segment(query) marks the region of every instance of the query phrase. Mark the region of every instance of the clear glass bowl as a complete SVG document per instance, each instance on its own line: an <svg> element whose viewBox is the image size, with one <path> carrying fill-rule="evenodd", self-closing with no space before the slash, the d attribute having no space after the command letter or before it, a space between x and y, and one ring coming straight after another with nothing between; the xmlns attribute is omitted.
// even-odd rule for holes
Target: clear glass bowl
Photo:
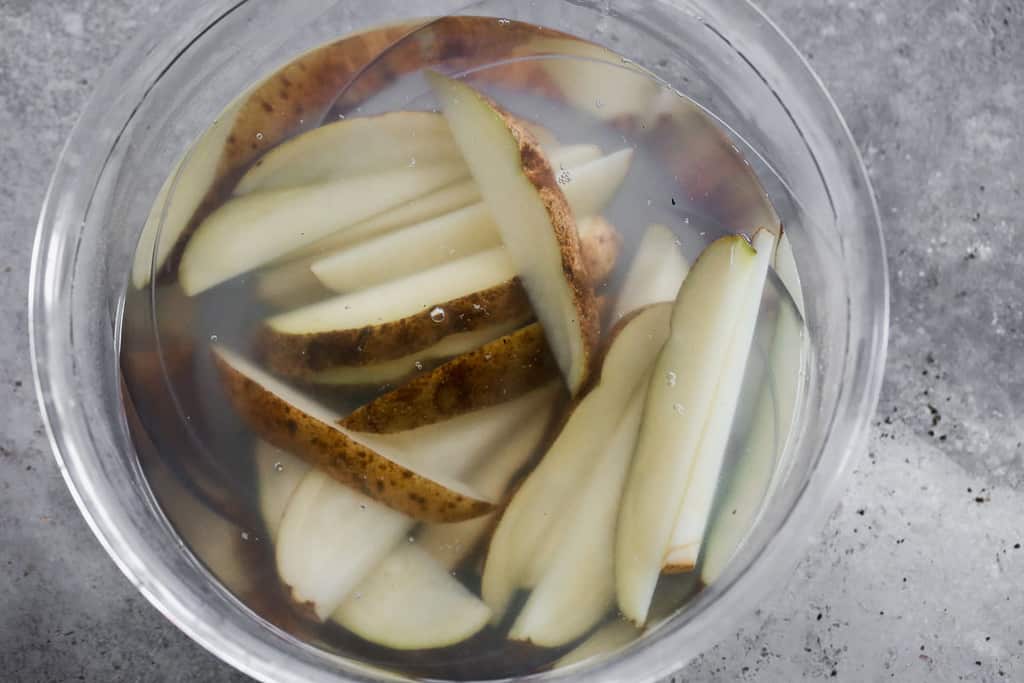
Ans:
<svg viewBox="0 0 1024 683"><path fill-rule="evenodd" d="M84 517L122 571L165 616L219 658L263 681L373 681L388 675L326 652L267 623L245 605L187 547L152 494L153 474L144 477L122 405L118 357L125 293L139 235L156 193L182 153L238 93L299 53L345 34L411 17L466 13L528 21L582 36L620 52L707 107L746 151L790 233L803 287L809 346L801 376L802 398L778 480L752 531L722 576L675 617L615 655L530 679L656 681L726 635L769 588L785 583L804 546L836 504L851 457L861 451L881 385L888 319L887 274L879 221L871 188L849 131L815 74L781 33L754 5L740 0L630 0L464 3L441 0L365 3L324 0L297 3L223 0L175 3L126 50L99 85L65 147L40 217L31 274L30 323L37 391L57 462Z"/></svg>

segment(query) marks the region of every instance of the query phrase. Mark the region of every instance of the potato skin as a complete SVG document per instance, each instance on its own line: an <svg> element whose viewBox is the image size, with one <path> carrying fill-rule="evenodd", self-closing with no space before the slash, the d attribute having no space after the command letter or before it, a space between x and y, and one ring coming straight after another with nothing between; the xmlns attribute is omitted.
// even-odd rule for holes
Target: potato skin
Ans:
<svg viewBox="0 0 1024 683"><path fill-rule="evenodd" d="M622 247L622 237L613 225L602 216L591 216L580 221L579 226L581 254L592 288L596 289L605 283L611 276L615 270Z"/></svg>
<svg viewBox="0 0 1024 683"><path fill-rule="evenodd" d="M534 323L450 361L359 408L341 422L344 427L357 431L383 433L397 432L431 424L511 400L558 377L558 367L545 340L543 330L538 323Z"/></svg>
<svg viewBox="0 0 1024 683"><path fill-rule="evenodd" d="M259 354L268 367L278 374L297 379L310 379L318 372L338 366L356 366L397 359L432 346L449 334L468 332L504 321L521 319L525 322L533 315L528 298L518 279L514 278L497 286L436 305L445 311L444 320L438 322L429 317L433 306L405 318L365 327L304 334L282 333L265 324L256 340Z"/></svg>
<svg viewBox="0 0 1024 683"><path fill-rule="evenodd" d="M251 430L266 441L303 459L341 483L351 487L395 510L422 522L457 522L487 514L494 508L491 503L463 495L394 462L336 429L298 409L237 370L214 351L213 357L226 393L234 409Z"/></svg>

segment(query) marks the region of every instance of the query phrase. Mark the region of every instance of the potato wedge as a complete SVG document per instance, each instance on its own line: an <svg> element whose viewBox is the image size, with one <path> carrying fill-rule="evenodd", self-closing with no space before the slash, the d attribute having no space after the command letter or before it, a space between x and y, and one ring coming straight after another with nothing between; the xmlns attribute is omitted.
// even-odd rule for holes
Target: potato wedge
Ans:
<svg viewBox="0 0 1024 683"><path fill-rule="evenodd" d="M652 597L670 541L704 428L716 407L715 394L724 366L746 360L729 358L728 351L749 293L751 279L757 268L757 254L741 235L719 238L703 252L685 280L673 305L671 335L658 355L645 406L636 451L623 498L616 535L615 558L618 605L624 616L640 626L646 621Z"/></svg>
<svg viewBox="0 0 1024 683"><path fill-rule="evenodd" d="M581 643L571 650L554 664L553 669L558 669L595 658L609 655L617 651L640 636L642 631L627 621L616 619L598 629Z"/></svg>
<svg viewBox="0 0 1024 683"><path fill-rule="evenodd" d="M615 270L622 247L622 237L611 223L601 216L589 216L579 221L578 228L580 237L581 253L585 266L587 276L592 288L598 288L608 280Z"/></svg>
<svg viewBox="0 0 1024 683"><path fill-rule="evenodd" d="M738 318L728 347L726 364L722 367L714 398L714 404L703 430L685 490L677 514L677 520L663 564L663 569L669 571L692 571L696 566L716 491L729 438L731 433L761 305L766 276L775 245L775 236L766 230L760 230L753 238L753 246L757 253L754 270L748 278L746 296L738 313Z"/></svg>
<svg viewBox="0 0 1024 683"><path fill-rule="evenodd" d="M315 403L235 353L215 346L214 359L227 395L236 412L255 433L271 444L300 457L338 481L410 517L426 521L459 521L485 514L493 508L492 504L449 476L430 470L437 462L416 463L417 459L424 460L422 453L404 451L387 442L358 437L334 424L336 418ZM435 449L440 446L425 438L422 449ZM476 454L460 453L466 458Z"/></svg>
<svg viewBox="0 0 1024 683"><path fill-rule="evenodd" d="M617 300L613 319L617 320L633 311L654 303L674 300L689 268L683 257L674 234L664 225L651 225L645 231L621 289Z"/></svg>
<svg viewBox="0 0 1024 683"><path fill-rule="evenodd" d="M510 503L503 513L488 550L483 577L482 596L497 618L502 618L517 588L527 585L527 577L533 573L543 577L546 566L535 568L536 564L545 565L544 540L552 535L553 521L561 518L566 501L572 498L593 467L594 459L606 446L626 408L633 391L648 374L658 350L664 343L669 331L670 305L662 304L647 308L624 320L613 331L597 383L574 407L557 437L539 464L513 496Z"/></svg>
<svg viewBox="0 0 1024 683"><path fill-rule="evenodd" d="M456 141L499 228L503 241L543 328L571 392L578 392L590 374L600 325L594 303L594 295L588 283L571 209L556 180L549 163L533 136L472 87L429 71L427 77L438 98Z"/></svg>
<svg viewBox="0 0 1024 683"><path fill-rule="evenodd" d="M311 467L308 463L259 439L254 449L253 454L256 467L260 512L271 541L275 541L281 520L291 496Z"/></svg>
<svg viewBox="0 0 1024 683"><path fill-rule="evenodd" d="M611 201L622 184L631 167L634 150L627 148L569 170L568 179L558 184L577 219L600 214Z"/></svg>
<svg viewBox="0 0 1024 683"><path fill-rule="evenodd" d="M533 315L529 302L504 249L497 248L400 279L289 312L269 319L261 332L259 344L262 357L275 372L292 377L311 379L318 373L340 366L370 364L404 357L435 345L448 335L473 331L503 323L524 322Z"/></svg>
<svg viewBox="0 0 1024 683"><path fill-rule="evenodd" d="M489 608L424 550L415 544L402 543L377 565L340 605L331 618L350 631L369 641L398 650L418 650L443 647L463 641L484 628L491 617Z"/></svg>
<svg viewBox="0 0 1024 683"><path fill-rule="evenodd" d="M234 190L235 196L261 191L272 191L322 183L345 177L352 177L408 167L460 162L461 157L443 117L433 112L397 111L374 116L346 118L311 130L285 142L258 159L240 180Z"/></svg>
<svg viewBox="0 0 1024 683"><path fill-rule="evenodd" d="M438 422L515 398L558 377L558 369L539 324L535 323L446 362L431 372L416 378L354 411L340 423L352 431L384 433L398 432Z"/></svg>

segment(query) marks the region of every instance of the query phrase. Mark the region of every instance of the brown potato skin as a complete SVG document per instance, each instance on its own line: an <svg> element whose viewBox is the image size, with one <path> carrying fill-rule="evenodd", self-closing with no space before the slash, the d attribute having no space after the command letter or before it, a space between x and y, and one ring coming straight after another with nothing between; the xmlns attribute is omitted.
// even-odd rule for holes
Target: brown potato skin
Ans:
<svg viewBox="0 0 1024 683"><path fill-rule="evenodd" d="M509 401L558 377L558 366L547 345L542 328L538 323L534 323L450 361L359 408L342 421L342 425L355 431L385 433L402 431L439 422L463 414Z"/></svg>
<svg viewBox="0 0 1024 683"><path fill-rule="evenodd" d="M214 351L213 357L226 393L234 409L252 431L271 444L304 459L342 484L349 486L395 510L422 522L457 522L487 514L495 507L487 501L467 497L392 461L293 406L235 369Z"/></svg>
<svg viewBox="0 0 1024 683"><path fill-rule="evenodd" d="M622 237L613 225L603 217L593 216L581 220L579 228L581 236L580 244L582 257L592 288L596 289L605 283L611 276L615 270L622 247Z"/></svg>
<svg viewBox="0 0 1024 683"><path fill-rule="evenodd" d="M563 275L569 286L582 337L584 354L584 374L577 386L582 387L593 368L595 352L600 337L600 321L590 277L581 251L581 241L571 208L559 186L547 157L534 135L516 119L502 110L488 98L482 96L503 120L518 144L523 173L536 190L545 209L559 245Z"/></svg>
<svg viewBox="0 0 1024 683"><path fill-rule="evenodd" d="M282 333L275 330L269 325L264 326L257 340L259 354L268 367L278 374L298 379L310 379L318 372L338 366L364 365L403 357L433 345L449 334L473 331L503 321L532 318L532 312L527 296L518 279L514 278L500 285L449 301L436 304L445 311L444 321L436 322L430 317L431 307L411 316L385 323L358 328L305 334Z"/></svg>

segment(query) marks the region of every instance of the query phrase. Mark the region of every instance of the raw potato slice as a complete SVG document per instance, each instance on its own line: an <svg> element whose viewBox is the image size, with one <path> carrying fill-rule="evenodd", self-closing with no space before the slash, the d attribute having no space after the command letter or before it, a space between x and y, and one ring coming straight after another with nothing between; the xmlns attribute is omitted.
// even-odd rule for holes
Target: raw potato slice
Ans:
<svg viewBox="0 0 1024 683"><path fill-rule="evenodd" d="M645 406L637 446L619 516L615 552L618 605L624 616L640 626L646 621L651 599L662 567L701 436L714 405L714 396L724 366L731 361L727 352L750 290L751 277L757 267L757 255L742 236L729 236L716 240L703 252L685 280L673 306L671 334L658 355Z"/></svg>
<svg viewBox="0 0 1024 683"><path fill-rule="evenodd" d="M553 403L560 392L555 391L548 402L542 402L507 438L494 454L490 456L467 477L467 483L475 489L495 500L500 500L506 493L511 480L530 460L541 441L549 424ZM444 566L454 570L477 546L494 523L493 514L458 523L426 525L417 539L418 544Z"/></svg>
<svg viewBox="0 0 1024 683"><path fill-rule="evenodd" d="M234 195L242 195L257 191L271 191L321 183L343 177L350 177L421 165L459 162L461 157L443 117L433 112L399 111L374 116L347 118L309 131L278 146L259 159L241 179L235 189Z"/></svg>
<svg viewBox="0 0 1024 683"><path fill-rule="evenodd" d="M508 322L469 332L453 334L443 338L434 345L410 355L390 361L367 365L355 366L340 366L315 374L308 379L314 383L328 385L371 386L393 383L411 375L420 375L424 370L438 362L448 358L473 351L499 338L511 333L522 324L524 320L513 320Z"/></svg>
<svg viewBox="0 0 1024 683"><path fill-rule="evenodd" d="M542 326L571 392L578 392L590 373L600 325L592 291L588 284L572 213L546 158L533 137L502 112L489 100L469 86L429 71L427 77L439 100L457 143L499 228L502 239Z"/></svg>
<svg viewBox="0 0 1024 683"><path fill-rule="evenodd" d="M332 615L332 619L360 637L383 646L401 650L437 648L455 644L469 638L486 626L490 618L490 609L417 544L402 544L368 574Z"/></svg>
<svg viewBox="0 0 1024 683"><path fill-rule="evenodd" d="M179 268L179 276L184 291L191 296L232 278L264 265L283 255L312 243L344 227L449 184L464 175L465 169L459 162L419 167L398 169L355 178L344 178L322 184L253 194L235 198L222 205L201 224L187 244Z"/></svg>
<svg viewBox="0 0 1024 683"><path fill-rule="evenodd" d="M558 647L581 637L608 614L615 598L614 555L612 551L620 499L634 449L649 378L636 388L606 447L592 459L593 469L573 502L563 501L565 518L561 524L556 548L545 573L534 589L511 629L508 637L547 647Z"/></svg>
<svg viewBox="0 0 1024 683"><path fill-rule="evenodd" d="M304 461L261 440L259 440L254 450L254 455L258 484L259 505L264 524L272 541L276 541L277 532L285 510L293 492L310 469L310 465Z"/></svg>
<svg viewBox="0 0 1024 683"><path fill-rule="evenodd" d="M486 514L493 505L456 481L437 466L439 439L421 438L419 448L399 448L386 440L358 437L334 424L336 416L235 353L219 347L214 347L214 358L228 397L237 413L255 433L273 445L301 457L341 483L352 487L400 512L424 521L459 521ZM453 448L447 457L450 461L477 456Z"/></svg>
<svg viewBox="0 0 1024 683"><path fill-rule="evenodd" d="M398 432L442 421L452 417L498 404L519 396L558 377L558 368L547 345L542 328L535 323L446 362L428 374L420 376L360 407L342 421L342 425L354 431L385 433Z"/></svg>
<svg viewBox="0 0 1024 683"><path fill-rule="evenodd" d="M616 306L613 319L618 319L637 309L653 303L675 300L678 290L686 276L688 268L679 248L675 234L665 226L656 224L648 227L643 236L621 289Z"/></svg>
<svg viewBox="0 0 1024 683"><path fill-rule="evenodd" d="M768 268L775 245L775 236L766 230L759 230L753 240L753 246L757 252L755 267L748 280L746 297L738 313L738 320L728 347L727 362L723 365L712 408L700 439L695 458L677 515L677 521L664 562L665 571L692 571L696 566L736 412L744 376L751 350Z"/></svg>
<svg viewBox="0 0 1024 683"><path fill-rule="evenodd" d="M554 664L553 668L558 669L594 658L608 655L617 651L640 636L642 632L638 628L626 621L618 619L601 627L579 645L561 658Z"/></svg>
<svg viewBox="0 0 1024 683"><path fill-rule="evenodd" d="M546 152L553 169L569 169L590 163L602 157L601 149L597 145L587 144L574 144L555 147Z"/></svg>
<svg viewBox="0 0 1024 683"><path fill-rule="evenodd" d="M312 263L310 269L319 280L337 292L350 292L399 278L492 248L501 246L501 241L489 211L484 203L477 203L423 223L399 230L337 252Z"/></svg>
<svg viewBox="0 0 1024 683"><path fill-rule="evenodd" d="M401 358L434 345L446 336L515 321L526 321L532 314L528 299L503 248L497 248L400 279L299 309L269 319L263 329L260 344L265 361L274 371L287 376L308 377L340 365L362 365Z"/></svg>
<svg viewBox="0 0 1024 683"><path fill-rule="evenodd" d="M292 495L281 522L276 547L276 562L281 581L287 585L295 602L307 606L318 619L325 620L364 577L386 556L399 540L405 537L414 524L413 520L336 481L318 469L312 469Z"/></svg>
<svg viewBox="0 0 1024 683"><path fill-rule="evenodd" d="M577 218L600 214L610 202L626 177L631 166L634 153L633 149L624 149L570 170L566 182L559 181L559 186Z"/></svg>
<svg viewBox="0 0 1024 683"><path fill-rule="evenodd" d="M563 515L565 503L578 489L592 468L594 459L607 445L635 389L647 374L655 357L668 335L671 305L663 304L650 307L623 321L613 331L611 344L605 355L598 384L578 402L559 434L537 467L518 490L503 514L491 542L484 569L482 588L483 597L498 619L503 615L515 591L525 584L527 575L544 540L551 532L552 523Z"/></svg>
<svg viewBox="0 0 1024 683"><path fill-rule="evenodd" d="M775 265L779 278L789 289L789 302L782 293L768 360L767 376L761 391L741 457L732 470L717 513L713 517L706 536L704 554L701 563L701 578L705 584L711 584L719 578L747 535L755 525L763 503L770 498L777 476L778 466L790 434L795 410L800 398L799 380L805 343L804 326L798 306L803 305L793 259L784 255L788 248L786 234L782 235L776 250Z"/></svg>

